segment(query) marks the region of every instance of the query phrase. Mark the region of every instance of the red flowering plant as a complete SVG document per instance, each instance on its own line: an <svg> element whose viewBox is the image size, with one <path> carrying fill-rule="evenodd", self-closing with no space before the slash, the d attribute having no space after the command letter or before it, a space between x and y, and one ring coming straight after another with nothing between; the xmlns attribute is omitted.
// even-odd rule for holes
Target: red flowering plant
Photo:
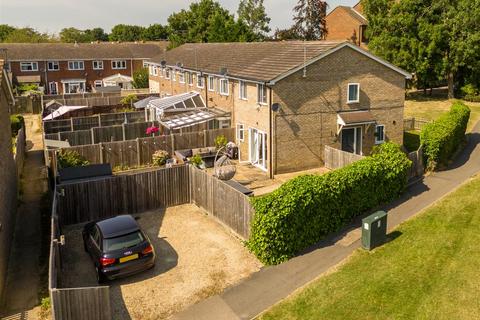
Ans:
<svg viewBox="0 0 480 320"><path fill-rule="evenodd" d="M150 135L153 135L158 132L159 132L159 128L154 126L150 127L149 126L146 130L146 134L148 135L152 134Z"/></svg>

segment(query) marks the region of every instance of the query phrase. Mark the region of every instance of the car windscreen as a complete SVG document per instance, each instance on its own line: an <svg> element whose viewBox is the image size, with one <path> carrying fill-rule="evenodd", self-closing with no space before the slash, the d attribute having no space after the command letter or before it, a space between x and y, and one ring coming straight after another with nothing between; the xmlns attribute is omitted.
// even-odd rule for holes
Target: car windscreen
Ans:
<svg viewBox="0 0 480 320"><path fill-rule="evenodd" d="M106 252L118 250L133 247L143 242L145 239L140 230L132 233L113 238L104 239L104 251Z"/></svg>

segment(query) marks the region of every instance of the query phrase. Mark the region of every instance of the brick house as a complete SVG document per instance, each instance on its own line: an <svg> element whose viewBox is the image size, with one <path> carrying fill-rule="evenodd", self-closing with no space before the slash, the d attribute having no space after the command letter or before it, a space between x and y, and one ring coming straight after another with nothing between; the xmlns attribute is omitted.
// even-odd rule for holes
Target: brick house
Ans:
<svg viewBox="0 0 480 320"><path fill-rule="evenodd" d="M74 93L91 91L95 87L118 85L125 88L130 88L134 72L144 67L147 60L159 54L165 50L168 44L167 42L146 43L83 43L79 44L59 43L36 43L0 44L0 49L6 51L6 67L12 74L14 83L33 83L43 87L45 93L50 94Z"/></svg>
<svg viewBox="0 0 480 320"><path fill-rule="evenodd" d="M365 34L368 23L367 19L363 14L363 7L360 0L354 7L342 6L338 6L329 13L326 17L326 23L327 31L326 40L345 40L350 41L360 46L366 46L368 41Z"/></svg>
<svg viewBox="0 0 480 320"><path fill-rule="evenodd" d="M324 145L329 145L350 152L367 155L375 144L390 140L403 145L403 116L406 79L411 75L349 42L324 41L308 42L293 41L289 42L187 44L152 59L149 63L149 74L150 90L163 96L172 95L193 91L199 92L209 108L215 108L230 113L231 117L217 122L218 127L235 127L237 131L236 140L240 153L240 161L251 163L271 175L322 166Z"/></svg>

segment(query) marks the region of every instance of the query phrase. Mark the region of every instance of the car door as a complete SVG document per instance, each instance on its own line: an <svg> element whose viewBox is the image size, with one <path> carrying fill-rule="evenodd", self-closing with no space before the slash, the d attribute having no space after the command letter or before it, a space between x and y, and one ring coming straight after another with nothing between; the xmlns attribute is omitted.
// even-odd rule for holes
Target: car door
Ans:
<svg viewBox="0 0 480 320"><path fill-rule="evenodd" d="M91 257L96 264L99 260L101 254L100 245L100 233L97 226L95 224L91 230L89 237L90 237L89 242L90 245L89 250Z"/></svg>

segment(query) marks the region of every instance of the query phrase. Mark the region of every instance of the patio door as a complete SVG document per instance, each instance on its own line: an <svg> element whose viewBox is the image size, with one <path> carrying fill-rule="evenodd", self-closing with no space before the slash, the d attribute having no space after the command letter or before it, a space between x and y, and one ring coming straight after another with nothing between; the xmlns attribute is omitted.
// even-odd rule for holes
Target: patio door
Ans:
<svg viewBox="0 0 480 320"><path fill-rule="evenodd" d="M249 162L263 170L267 170L267 135L263 132L253 128L249 128Z"/></svg>
<svg viewBox="0 0 480 320"><path fill-rule="evenodd" d="M360 155L362 154L362 128L360 127L355 127L351 128L345 128L341 131L342 139L341 137L342 145L342 151L344 151Z"/></svg>
<svg viewBox="0 0 480 320"><path fill-rule="evenodd" d="M58 83L56 82L50 82L49 85L49 93L52 94L57 94L58 92Z"/></svg>

